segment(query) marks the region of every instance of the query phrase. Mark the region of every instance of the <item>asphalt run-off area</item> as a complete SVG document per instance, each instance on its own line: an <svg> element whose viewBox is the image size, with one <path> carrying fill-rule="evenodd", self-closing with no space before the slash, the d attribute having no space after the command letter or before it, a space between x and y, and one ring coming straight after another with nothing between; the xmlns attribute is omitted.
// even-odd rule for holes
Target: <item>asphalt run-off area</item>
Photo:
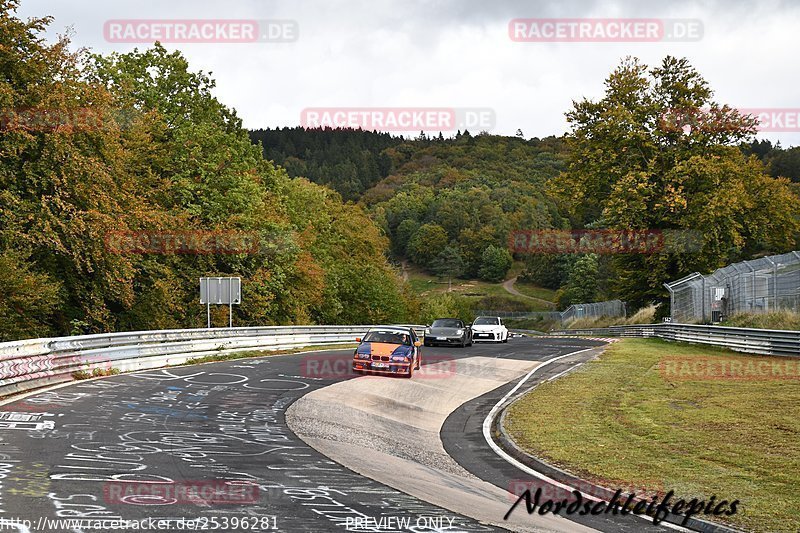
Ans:
<svg viewBox="0 0 800 533"><path fill-rule="evenodd" d="M602 341L527 337L510 339L507 344L479 344L466 348L422 348L422 370L412 378L357 376L348 371L353 349L268 356L146 371L78 382L18 398L0 406L0 517L9 531L88 531L104 520L104 530L136 531L462 531L667 531L639 517L583 517L529 516L522 508L509 523L502 516L515 500L505 490L524 475L493 452L481 434L481 424L494 405L531 369L548 360L574 352L541 370L526 386L548 379L597 354Z"/></svg>

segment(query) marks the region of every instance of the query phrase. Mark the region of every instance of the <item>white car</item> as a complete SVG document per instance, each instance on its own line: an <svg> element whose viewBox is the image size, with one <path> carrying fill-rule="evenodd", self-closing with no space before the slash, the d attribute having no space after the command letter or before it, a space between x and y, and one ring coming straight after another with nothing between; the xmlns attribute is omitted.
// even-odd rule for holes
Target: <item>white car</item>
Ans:
<svg viewBox="0 0 800 533"><path fill-rule="evenodd" d="M508 330L499 317L480 316L475 319L472 326L472 337L474 342L484 341L499 342L504 343L508 341L509 334Z"/></svg>

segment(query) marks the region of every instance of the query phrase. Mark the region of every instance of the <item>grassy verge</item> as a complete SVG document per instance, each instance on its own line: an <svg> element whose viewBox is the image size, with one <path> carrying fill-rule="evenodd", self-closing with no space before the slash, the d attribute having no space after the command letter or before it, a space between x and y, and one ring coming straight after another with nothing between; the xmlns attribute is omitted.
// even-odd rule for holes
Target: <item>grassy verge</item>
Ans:
<svg viewBox="0 0 800 533"><path fill-rule="evenodd" d="M540 386L510 407L505 427L518 444L535 455L607 487L646 487L663 492L674 489L678 497L707 499L713 494L719 499L740 499L739 513L725 519L734 525L757 531L800 531L800 492L800 418L796 415L800 399L800 359L741 355L721 349L641 339L627 339L611 345L601 357L568 376ZM734 378L720 376L724 364L742 365ZM763 362L773 370L748 372ZM700 363L714 364L714 370L703 371Z"/></svg>
<svg viewBox="0 0 800 533"><path fill-rule="evenodd" d="M510 294L502 287L502 283L493 283L477 280L452 279L451 292L466 298L473 309L483 309L501 311L547 311L552 309L543 303ZM440 279L412 266L408 270L408 282L413 291L423 297L430 294L448 291L448 283L446 279ZM538 289L543 292L548 289Z"/></svg>
<svg viewBox="0 0 800 533"><path fill-rule="evenodd" d="M759 314L753 313L744 313L734 315L721 324L725 326L755 328L770 329L800 330L800 313L785 310L768 313L763 313Z"/></svg>
<svg viewBox="0 0 800 533"><path fill-rule="evenodd" d="M527 283L518 281L514 284L514 288L521 293L532 297L542 299L551 302L555 302L556 295L556 291Z"/></svg>

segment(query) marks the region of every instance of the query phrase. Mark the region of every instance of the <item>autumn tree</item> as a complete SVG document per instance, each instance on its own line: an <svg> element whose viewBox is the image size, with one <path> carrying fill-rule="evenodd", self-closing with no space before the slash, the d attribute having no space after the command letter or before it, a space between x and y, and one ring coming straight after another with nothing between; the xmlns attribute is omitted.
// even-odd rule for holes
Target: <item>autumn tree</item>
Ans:
<svg viewBox="0 0 800 533"><path fill-rule="evenodd" d="M134 266L128 258L109 252L103 239L109 232L126 228L131 219L148 217L153 211L140 194L143 190L129 170L130 160L120 139L121 127L114 114L113 97L105 88L81 79L81 68L86 58L83 52L69 52L69 40L63 37L51 45L41 37L49 22L48 18L20 20L12 16L17 2L2 0L0 6L0 109L3 117L0 141L0 252L14 250L6 259L24 280L35 280L41 295L52 297L57 305L37 308L39 299L33 299L21 307L8 300L0 303L26 315L22 321L31 334L68 331L72 320L78 319L89 324L91 332L114 328L117 311L130 305L133 299Z"/></svg>
<svg viewBox="0 0 800 533"><path fill-rule="evenodd" d="M698 248L662 250L651 254L626 254L615 258L614 286L618 295L636 307L667 298L662 284L696 270L705 272L758 252L781 252L791 247L797 222L796 198L791 193L785 180L770 177L756 156L746 158L736 146L753 137L757 121L713 100L713 93L707 82L686 60L667 56L659 66L651 69L635 59L626 59L606 80L605 96L596 102L585 99L575 103L567 118L572 130L568 138L571 150L568 169L550 184L575 227L607 228L627 230L693 231L699 238Z"/></svg>
<svg viewBox="0 0 800 533"><path fill-rule="evenodd" d="M236 113L213 97L214 81L207 74L193 71L184 57L159 45L123 54L94 55L85 51L71 52L66 37L48 45L43 38L49 19L21 21L13 16L14 0L0 0L0 128L0 276L6 289L0 297L0 337L7 339L23 336L196 326L205 323L204 308L197 304L197 278L206 275L237 275L243 277L243 304L235 309L238 325L326 322L359 322L403 321L410 317L407 295L386 258L388 242L360 206L344 205L339 195L300 179L292 181L286 173L263 158L261 147L253 144ZM108 243L117 232L161 234L178 232L246 234L257 246L235 250L185 254L124 251Z"/></svg>
<svg viewBox="0 0 800 533"><path fill-rule="evenodd" d="M407 247L407 253L410 259L421 266L428 267L432 266L434 260L438 254L448 243L448 236L446 231L439 224L429 223L421 226L414 234L409 241Z"/></svg>

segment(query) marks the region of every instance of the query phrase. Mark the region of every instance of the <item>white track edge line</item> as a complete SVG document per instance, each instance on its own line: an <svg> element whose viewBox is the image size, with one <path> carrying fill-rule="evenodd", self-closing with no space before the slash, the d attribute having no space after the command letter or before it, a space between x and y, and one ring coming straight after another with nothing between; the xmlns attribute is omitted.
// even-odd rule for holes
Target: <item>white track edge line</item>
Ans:
<svg viewBox="0 0 800 533"><path fill-rule="evenodd" d="M495 404L484 420L482 429L485 440L497 455L513 466L531 475L570 492L577 490L573 487L560 482L536 471L513 458L495 443L491 437L491 424L496 414L504 403L538 370L560 359L596 349L598 347L594 347L562 355L548 360L536 366L523 377L512 390L507 393L504 397ZM693 531L683 527L663 521L659 525L684 532L689 532ZM579 491L586 498L593 501L606 501L602 499ZM649 517L633 514L642 519L650 521Z"/></svg>

